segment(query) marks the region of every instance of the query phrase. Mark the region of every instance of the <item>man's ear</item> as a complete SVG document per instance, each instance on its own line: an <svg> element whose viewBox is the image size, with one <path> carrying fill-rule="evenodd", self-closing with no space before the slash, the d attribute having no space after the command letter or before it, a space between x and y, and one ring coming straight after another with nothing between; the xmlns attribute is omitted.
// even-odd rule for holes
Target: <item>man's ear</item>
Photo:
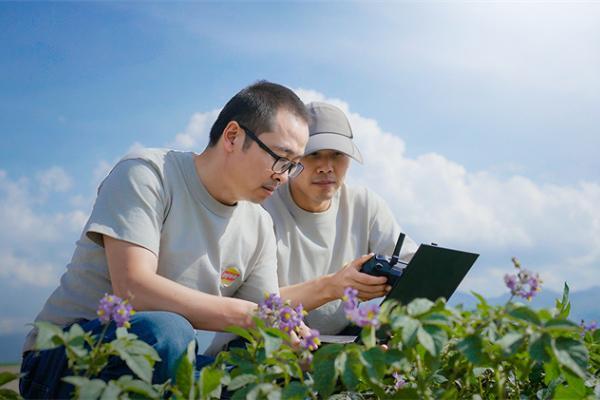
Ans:
<svg viewBox="0 0 600 400"><path fill-rule="evenodd" d="M236 143L241 140L241 136L242 130L238 124L238 123L234 121L230 121L226 126L223 131L222 140L222 145L226 152L233 152L235 148Z"/></svg>

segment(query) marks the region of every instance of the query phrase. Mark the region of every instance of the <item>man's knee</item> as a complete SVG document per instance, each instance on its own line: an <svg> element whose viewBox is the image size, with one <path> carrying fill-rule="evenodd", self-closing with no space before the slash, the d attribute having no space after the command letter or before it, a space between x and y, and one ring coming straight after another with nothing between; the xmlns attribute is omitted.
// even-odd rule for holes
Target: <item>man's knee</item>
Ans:
<svg viewBox="0 0 600 400"><path fill-rule="evenodd" d="M193 327L188 320L176 313L160 311L137 312L132 318L130 332L138 336L138 339L144 341L155 349L160 357L162 361L155 366L154 382L161 383L170 378L174 378L177 365L181 356L186 350L189 343L195 339L195 332Z"/></svg>

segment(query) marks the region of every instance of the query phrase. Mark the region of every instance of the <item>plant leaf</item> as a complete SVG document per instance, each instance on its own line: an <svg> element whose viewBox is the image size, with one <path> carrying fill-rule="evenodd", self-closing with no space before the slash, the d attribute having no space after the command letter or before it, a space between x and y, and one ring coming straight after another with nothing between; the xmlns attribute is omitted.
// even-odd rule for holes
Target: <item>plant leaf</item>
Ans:
<svg viewBox="0 0 600 400"><path fill-rule="evenodd" d="M257 376L253 374L241 374L232 379L228 385L228 390L233 391L237 390L238 389L251 383L253 383L257 381Z"/></svg>
<svg viewBox="0 0 600 400"><path fill-rule="evenodd" d="M529 352L532 359L544 363L551 359L552 344L551 341L551 337L546 333L544 333L538 337L533 339L530 344L529 348Z"/></svg>
<svg viewBox="0 0 600 400"><path fill-rule="evenodd" d="M180 358L176 372L175 380L175 384L185 398L194 398L194 383L195 363L196 355L195 353L196 343L193 339L188 345L185 353Z"/></svg>
<svg viewBox="0 0 600 400"><path fill-rule="evenodd" d="M301 400L305 399L309 397L309 390L307 386L297 381L292 381L288 385L284 387L283 391L281 394L281 398L288 400Z"/></svg>
<svg viewBox="0 0 600 400"><path fill-rule="evenodd" d="M227 328L224 331L232 333L243 338L249 342L254 345L256 345L256 340L249 331L245 329L238 326L231 326Z"/></svg>
<svg viewBox="0 0 600 400"><path fill-rule="evenodd" d="M223 378L224 374L223 370L211 366L207 366L202 369L200 373L200 395L202 399L213 397L219 398L221 394L221 379Z"/></svg>
<svg viewBox="0 0 600 400"><path fill-rule="evenodd" d="M586 378L586 371L588 359L588 352L584 344L579 341L570 338L560 337L553 340L553 349L559 363L563 366L567 368L581 378Z"/></svg>
<svg viewBox="0 0 600 400"><path fill-rule="evenodd" d="M338 354L342 351L343 347L341 344L330 344L322 347L315 352L313 361L314 381L314 388L324 399L333 392L338 377L335 365L335 360Z"/></svg>
<svg viewBox="0 0 600 400"><path fill-rule="evenodd" d="M523 341L524 337L522 333L512 331L508 333L498 340L496 344L500 346L504 352L510 355L514 354Z"/></svg>
<svg viewBox="0 0 600 400"><path fill-rule="evenodd" d="M487 355L483 351L482 341L480 336L474 334L466 337L464 339L457 343L457 347L460 352L473 364L479 366L484 366L489 365L489 359Z"/></svg>
<svg viewBox="0 0 600 400"><path fill-rule="evenodd" d="M0 386L4 385L9 382L13 381L19 378L20 374L7 371L2 371L4 372L0 372Z"/></svg>
<svg viewBox="0 0 600 400"><path fill-rule="evenodd" d="M55 325L48 322L41 321L34 324L38 331L36 336L35 349L38 350L46 350L53 349L60 346L64 344L64 332L60 328Z"/></svg>
<svg viewBox="0 0 600 400"><path fill-rule="evenodd" d="M426 313L434 306L433 302L427 299L423 298L417 298L409 303L407 306L407 313L411 316L415 317Z"/></svg>
<svg viewBox="0 0 600 400"><path fill-rule="evenodd" d="M509 315L515 318L523 320L531 323L539 327L542 323L538 316L537 316L536 312L525 306L520 306L516 308L509 311Z"/></svg>

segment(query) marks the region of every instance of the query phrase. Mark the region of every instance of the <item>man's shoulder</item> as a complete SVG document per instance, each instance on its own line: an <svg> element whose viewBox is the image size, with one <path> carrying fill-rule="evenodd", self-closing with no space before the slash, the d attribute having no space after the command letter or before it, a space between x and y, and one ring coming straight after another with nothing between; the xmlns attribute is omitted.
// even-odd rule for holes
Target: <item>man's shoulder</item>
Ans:
<svg viewBox="0 0 600 400"><path fill-rule="evenodd" d="M140 160L145 161L163 170L164 164L175 161L185 157L189 157L192 153L173 150L162 148L149 148L141 147L133 150L124 155L119 161L120 162L130 160Z"/></svg>
<svg viewBox="0 0 600 400"><path fill-rule="evenodd" d="M340 197L345 198L349 201L353 203L366 204L374 200L381 197L374 192L366 187L359 185L350 185L344 184L340 189Z"/></svg>

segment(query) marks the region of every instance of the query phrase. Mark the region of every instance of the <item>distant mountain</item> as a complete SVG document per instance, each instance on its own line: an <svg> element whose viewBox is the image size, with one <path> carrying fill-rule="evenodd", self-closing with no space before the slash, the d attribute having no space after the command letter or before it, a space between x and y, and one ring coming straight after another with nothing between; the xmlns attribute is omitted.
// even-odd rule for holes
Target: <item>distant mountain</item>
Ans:
<svg viewBox="0 0 600 400"><path fill-rule="evenodd" d="M571 305L571 310L569 319L578 324L582 319L586 321L595 321L600 322L600 286L596 286L585 290L571 292L569 298ZM555 304L555 300L562 298L562 294L548 289L543 289L529 303L525 300L519 299L521 302L526 303L535 309L546 308L553 308ZM478 301L473 295L462 292L457 292L450 299L449 304L455 306L462 303L465 309L474 309ZM508 293L501 296L485 299L491 304L496 305L505 304L510 297Z"/></svg>

